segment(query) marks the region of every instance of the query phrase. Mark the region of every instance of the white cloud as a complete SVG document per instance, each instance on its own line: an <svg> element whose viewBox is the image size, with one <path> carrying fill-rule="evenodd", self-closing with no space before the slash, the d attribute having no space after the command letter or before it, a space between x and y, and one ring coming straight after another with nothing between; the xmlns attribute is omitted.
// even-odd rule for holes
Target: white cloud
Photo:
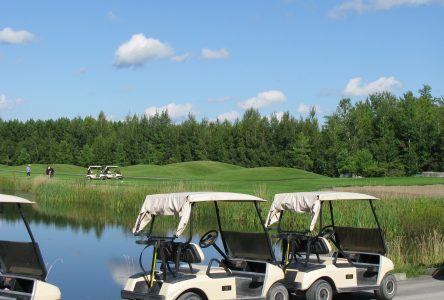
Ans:
<svg viewBox="0 0 444 300"><path fill-rule="evenodd" d="M281 112L274 112L270 115L267 117L270 122L272 118L275 117L276 117L276 119L280 122L282 119L285 112L279 111Z"/></svg>
<svg viewBox="0 0 444 300"><path fill-rule="evenodd" d="M236 111L232 111L230 112L226 112L218 116L217 119L222 122L226 120L230 122L233 122L240 118L240 116L238 112Z"/></svg>
<svg viewBox="0 0 444 300"><path fill-rule="evenodd" d="M191 54L190 53L186 53L182 55L178 55L171 58L172 61L175 62L183 62L187 61L191 58Z"/></svg>
<svg viewBox="0 0 444 300"><path fill-rule="evenodd" d="M320 107L321 106L317 105L310 106L303 103L301 103L298 108L298 112L302 114L309 114L314 107L315 112L317 113L321 111Z"/></svg>
<svg viewBox="0 0 444 300"><path fill-rule="evenodd" d="M116 14L111 11L108 11L107 16L107 18L111 21L118 21L119 19Z"/></svg>
<svg viewBox="0 0 444 300"><path fill-rule="evenodd" d="M145 108L145 113L148 117L153 116L157 113L161 113L165 111L167 111L170 118L174 120L186 118L190 112L191 114L192 112L192 105L188 103L184 104L169 103L166 106L158 107L153 106L146 109Z"/></svg>
<svg viewBox="0 0 444 300"><path fill-rule="evenodd" d="M396 79L392 76L393 77L381 77L375 81L368 84L362 83L362 78L358 77L350 79L343 91L343 96L366 96L373 93L387 91L391 91L394 89L402 87L402 82Z"/></svg>
<svg viewBox="0 0 444 300"><path fill-rule="evenodd" d="M19 105L23 103L23 100L19 98L15 100L8 99L5 94L0 94L0 112L5 111L11 110L14 106Z"/></svg>
<svg viewBox="0 0 444 300"><path fill-rule="evenodd" d="M146 36L140 33L132 36L130 40L120 45L115 54L114 63L115 67L124 67L139 66L143 65L146 61L151 60L164 58L172 56L174 53L174 51L168 44L164 43L157 39L144 37Z"/></svg>
<svg viewBox="0 0 444 300"><path fill-rule="evenodd" d="M19 31L15 31L11 28L7 27L0 31L0 44L22 44L30 42L34 40L35 36L31 33L27 31L23 30Z"/></svg>
<svg viewBox="0 0 444 300"><path fill-rule="evenodd" d="M241 108L245 109L254 108L256 109L271 105L277 103L284 102L287 100L287 96L282 92L277 90L272 90L270 91L262 92L258 94L254 97L246 100L238 104Z"/></svg>
<svg viewBox="0 0 444 300"><path fill-rule="evenodd" d="M362 14L366 12L372 11L387 10L397 7L404 6L409 6L413 7L436 4L444 4L443 0L348 0L333 8L329 13L330 18L340 19L346 17L350 13Z"/></svg>
<svg viewBox="0 0 444 300"><path fill-rule="evenodd" d="M223 59L228 57L229 55L230 54L228 49L224 48L223 48L219 50L211 50L207 48L203 48L201 52L202 58L209 60L218 59Z"/></svg>

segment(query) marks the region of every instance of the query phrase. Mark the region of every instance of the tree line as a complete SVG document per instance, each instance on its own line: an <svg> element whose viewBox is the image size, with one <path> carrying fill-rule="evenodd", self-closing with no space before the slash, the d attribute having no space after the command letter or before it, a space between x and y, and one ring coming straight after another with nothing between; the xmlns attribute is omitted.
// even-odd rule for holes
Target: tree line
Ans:
<svg viewBox="0 0 444 300"><path fill-rule="evenodd" d="M352 174L364 176L390 176L411 175L421 171L444 171L444 97L433 97L429 86L425 85L416 96L410 91L399 97L387 92L372 94L365 99L354 103L349 99L341 99L335 112L325 118L324 124L320 125L314 108L306 118L296 118L287 112L280 116L263 117L256 109L246 110L243 117L232 123L227 121L198 121L191 114L183 123L175 124L165 110L153 116L128 116L122 121L108 121L102 111L97 118L90 117L69 119L65 118L54 120L0 120L0 164L11 165L21 165L31 163L41 163L45 164L62 163L86 166L93 164L115 164L124 165L147 164L164 164L200 160L210 160L250 167L273 166L298 168L326 175Z"/></svg>

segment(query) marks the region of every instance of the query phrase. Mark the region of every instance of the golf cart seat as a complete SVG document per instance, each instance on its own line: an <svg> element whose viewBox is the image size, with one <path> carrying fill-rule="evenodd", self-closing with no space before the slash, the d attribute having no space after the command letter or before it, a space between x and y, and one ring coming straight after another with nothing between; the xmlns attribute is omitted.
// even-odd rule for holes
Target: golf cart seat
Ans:
<svg viewBox="0 0 444 300"><path fill-rule="evenodd" d="M191 243L165 242L158 250L158 256L163 259L167 262L174 262L172 263L184 262L189 264L196 263L201 263L206 259L202 250L196 243Z"/></svg>

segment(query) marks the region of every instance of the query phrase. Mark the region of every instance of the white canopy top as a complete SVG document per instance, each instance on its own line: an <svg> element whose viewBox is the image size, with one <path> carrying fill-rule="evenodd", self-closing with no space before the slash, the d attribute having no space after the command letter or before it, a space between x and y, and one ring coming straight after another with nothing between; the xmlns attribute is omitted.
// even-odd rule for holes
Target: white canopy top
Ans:
<svg viewBox="0 0 444 300"><path fill-rule="evenodd" d="M0 195L0 203L15 203L30 204L35 203L35 202L16 196L1 194Z"/></svg>
<svg viewBox="0 0 444 300"><path fill-rule="evenodd" d="M275 223L279 220L282 211L287 210L303 213L304 212L310 212L312 216L310 227L310 232L314 229L319 213L322 201L354 200L376 200L376 197L364 194L347 192L335 192L322 191L318 192L310 192L288 193L276 194L273 202L270 208L266 221L266 227L268 227Z"/></svg>
<svg viewBox="0 0 444 300"><path fill-rule="evenodd" d="M189 220L191 212L191 204L197 202L225 201L242 202L251 202L258 201L263 202L267 200L252 195L236 193L216 192L185 192L181 193L157 194L147 196L143 204L133 229L134 234L141 232L145 226L149 223L154 215L173 215L178 214L181 218L176 232L176 236L180 236L184 230Z"/></svg>

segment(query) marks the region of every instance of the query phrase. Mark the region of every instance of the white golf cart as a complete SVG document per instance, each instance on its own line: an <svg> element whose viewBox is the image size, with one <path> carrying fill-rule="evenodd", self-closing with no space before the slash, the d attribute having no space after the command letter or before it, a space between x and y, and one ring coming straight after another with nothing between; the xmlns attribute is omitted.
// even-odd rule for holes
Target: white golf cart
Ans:
<svg viewBox="0 0 444 300"><path fill-rule="evenodd" d="M8 206L16 206L25 226L31 242L6 241L0 239L0 299L40 300L57 300L61 299L61 293L59 288L46 282L47 272L39 247L35 240L22 208L22 204L28 205L34 203L28 200L15 196L0 194L0 206L4 209Z"/></svg>
<svg viewBox="0 0 444 300"><path fill-rule="evenodd" d="M119 166L106 166L103 170L102 172L101 179L123 179Z"/></svg>
<svg viewBox="0 0 444 300"><path fill-rule="evenodd" d="M284 285L278 281L284 280L284 272L276 265L269 237L263 224L263 220L258 207L258 202L267 201L260 198L246 194L213 192L199 192L195 193L179 193L151 195L147 196L132 232L143 235L144 239L138 242L146 245L145 249L152 247L151 269L147 271L142 262L142 251L139 261L142 272L130 277L121 293L123 299L132 299L204 300L211 299L271 299L288 300L288 292ZM242 208L248 206L257 221L257 228L262 228L260 233L255 232L233 231L227 230L233 223L232 216L228 217L228 223L222 222L222 211L233 205L238 205ZM198 245L191 242L193 235L193 215L201 204L205 210L214 210L215 217L212 221L219 230L211 230L203 234ZM162 215L180 215L180 220L176 231L168 236L152 236L155 218ZM205 258L201 248L206 248L213 245L216 257L212 258L204 265ZM179 239L189 222L189 235L180 243ZM142 229L151 221L148 233L141 234ZM219 236L224 250L215 243Z"/></svg>
<svg viewBox="0 0 444 300"><path fill-rule="evenodd" d="M93 165L88 167L86 175L86 178L92 180L98 179L102 179L103 175L102 174L102 166L97 165Z"/></svg>
<svg viewBox="0 0 444 300"><path fill-rule="evenodd" d="M397 283L395 277L389 273L394 267L393 262L385 256L386 246L384 238L373 202L377 198L365 194L342 192L307 192L305 193L294 193L276 194L267 216L266 228L277 222L277 237L281 247L282 256L281 265L285 272L285 284L291 293L305 293L307 300L331 300L334 293L374 290L377 298L381 300L390 300L396 295ZM349 201L345 204L351 204L350 200L368 201L375 221L375 228L362 228L338 226L335 222L333 204L339 201ZM311 222L308 231L299 231L284 229L285 224L290 227L284 220L285 212L311 213ZM318 234L312 234L318 219L320 229ZM329 208L329 215L323 216L323 212L326 208L327 203ZM323 224L328 217L329 224ZM333 252L331 242L336 249ZM286 216L291 218L291 213Z"/></svg>

